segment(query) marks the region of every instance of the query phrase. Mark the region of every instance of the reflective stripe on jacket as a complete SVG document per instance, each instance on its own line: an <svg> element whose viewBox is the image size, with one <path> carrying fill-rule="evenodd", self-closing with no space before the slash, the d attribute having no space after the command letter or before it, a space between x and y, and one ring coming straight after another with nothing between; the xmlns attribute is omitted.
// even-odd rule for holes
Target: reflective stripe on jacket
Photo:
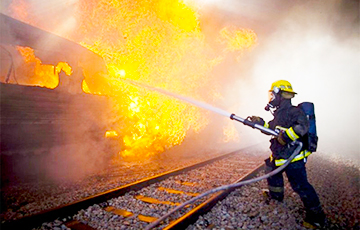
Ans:
<svg viewBox="0 0 360 230"><path fill-rule="evenodd" d="M298 139L299 137L294 130L293 127L290 127L290 128L286 130L286 133L291 140L294 141Z"/></svg>
<svg viewBox="0 0 360 230"><path fill-rule="evenodd" d="M305 150L301 151L298 155L297 154L291 162L295 162L303 159L309 156L312 152L311 152L307 150ZM287 161L287 159L275 159L275 164L276 166L280 166L286 163ZM271 161L273 161L274 160L271 154L270 157Z"/></svg>

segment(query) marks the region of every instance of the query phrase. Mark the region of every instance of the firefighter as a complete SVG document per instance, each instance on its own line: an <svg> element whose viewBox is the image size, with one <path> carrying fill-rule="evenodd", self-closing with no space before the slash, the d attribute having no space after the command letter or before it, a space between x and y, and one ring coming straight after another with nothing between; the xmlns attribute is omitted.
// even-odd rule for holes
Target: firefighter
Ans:
<svg viewBox="0 0 360 230"><path fill-rule="evenodd" d="M256 116L251 117L252 122L274 130L276 129L280 130L278 137L273 137L270 141L271 157L265 160L266 168L266 174L284 164L296 148L296 145L290 145L290 143L296 140L305 143L305 137L309 129L309 122L303 111L299 108L291 105L291 100L296 94L288 81L280 80L273 83L269 92L269 102L265 109L270 111L270 108L276 109L273 113L274 119L268 123L261 118ZM292 188L300 197L306 209L306 217L303 224L307 227L314 228L322 228L325 224L325 215L323 211L317 194L312 185L308 182L305 165L307 157L312 152L306 151L306 143L301 151L284 170L287 176L289 182ZM284 197L284 184L282 172L268 178L268 189L265 193L270 199L274 199L281 202Z"/></svg>

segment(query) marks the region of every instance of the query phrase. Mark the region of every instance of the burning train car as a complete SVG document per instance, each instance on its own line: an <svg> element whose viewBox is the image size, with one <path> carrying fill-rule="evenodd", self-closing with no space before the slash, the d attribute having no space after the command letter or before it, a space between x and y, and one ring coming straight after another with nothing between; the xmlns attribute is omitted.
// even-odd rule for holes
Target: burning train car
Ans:
<svg viewBox="0 0 360 230"><path fill-rule="evenodd" d="M100 56L77 44L66 39L14 19L0 13L1 59L0 77L1 107L1 162L2 176L12 175L14 170L24 167L24 163L19 163L19 158L24 157L31 158L53 152L60 155L60 151L72 151L75 156L80 148L90 156L92 151L111 151L107 149L111 145L109 142L104 144L105 134L109 126L105 117L109 102L108 97L94 94L88 94L83 91L84 84L86 84L86 90L96 92L102 85L89 80L85 83L84 71L102 72L106 70L104 62ZM103 146L95 148L89 146Z"/></svg>

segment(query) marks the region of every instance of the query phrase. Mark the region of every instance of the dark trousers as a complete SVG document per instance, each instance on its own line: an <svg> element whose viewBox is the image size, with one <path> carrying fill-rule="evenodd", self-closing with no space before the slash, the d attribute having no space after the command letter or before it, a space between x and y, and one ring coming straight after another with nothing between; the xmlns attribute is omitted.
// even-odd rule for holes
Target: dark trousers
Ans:
<svg viewBox="0 0 360 230"><path fill-rule="evenodd" d="M291 163L281 172L267 179L271 198L282 201L284 197L284 181L282 173L285 171L289 182L292 188L300 197L306 209L310 211L320 211L321 207L319 199L317 194L312 185L308 182L305 164L306 163L302 160L295 162ZM271 159L265 159L266 167L266 173L270 172L277 168L274 163L269 160Z"/></svg>

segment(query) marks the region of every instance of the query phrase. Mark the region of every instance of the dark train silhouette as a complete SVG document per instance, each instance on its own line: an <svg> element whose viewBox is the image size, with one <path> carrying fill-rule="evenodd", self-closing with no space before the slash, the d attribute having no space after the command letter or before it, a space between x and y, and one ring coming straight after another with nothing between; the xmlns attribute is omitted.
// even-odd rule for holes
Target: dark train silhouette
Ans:
<svg viewBox="0 0 360 230"><path fill-rule="evenodd" d="M31 158L48 154L52 151L73 149L76 151L77 146L85 146L90 144L101 147L105 152L107 147L115 147L108 152L119 150L113 140L105 139L105 133L110 127L106 118L109 105L109 98L98 94L107 86L100 80L93 80L98 78L89 78L88 75L100 75L106 71L106 67L102 58L98 55L76 43L14 19L0 13L0 43L2 63L1 68L0 98L1 112L0 126L1 140L1 162L2 178L11 175L25 165L18 159ZM41 58L42 63L55 65L59 62L67 62L72 68L71 81L63 81L61 73L58 86L53 89L38 86L20 85L20 73L15 73L13 51L17 46L28 47L32 48L37 56ZM82 83L85 78L89 90L95 94L84 93L82 89Z"/></svg>

